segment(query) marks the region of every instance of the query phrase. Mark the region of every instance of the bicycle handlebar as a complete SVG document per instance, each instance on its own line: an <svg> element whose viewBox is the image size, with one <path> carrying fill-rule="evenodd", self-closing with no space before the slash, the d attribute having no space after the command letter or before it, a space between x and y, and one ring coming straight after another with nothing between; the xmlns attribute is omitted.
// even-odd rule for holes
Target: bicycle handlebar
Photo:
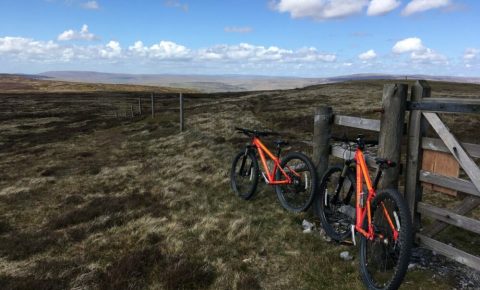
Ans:
<svg viewBox="0 0 480 290"><path fill-rule="evenodd" d="M376 140L365 140L363 139L363 135L357 135L359 136L355 139L351 139L345 136L346 137L340 137L332 136L332 139L336 141L347 142L351 143L355 143L358 145L360 145L360 143L364 145L378 145L378 141Z"/></svg>
<svg viewBox="0 0 480 290"><path fill-rule="evenodd" d="M236 130L248 136L263 136L276 135L280 135L279 133L270 131L260 131L247 129L245 128L235 127L235 131Z"/></svg>

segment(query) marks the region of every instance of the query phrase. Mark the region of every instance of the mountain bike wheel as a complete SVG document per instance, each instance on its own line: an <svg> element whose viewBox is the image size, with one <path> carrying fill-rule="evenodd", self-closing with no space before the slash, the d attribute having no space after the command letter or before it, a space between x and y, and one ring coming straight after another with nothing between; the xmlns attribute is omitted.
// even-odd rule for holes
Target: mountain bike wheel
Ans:
<svg viewBox="0 0 480 290"><path fill-rule="evenodd" d="M372 201L371 210L372 224L374 228L375 236L372 240L366 238L362 235L360 243L360 267L361 277L368 289L398 289L405 275L410 259L412 243L412 227L409 210L404 200L396 190L384 190L377 195ZM395 242L391 226L385 213L386 211L399 235Z"/></svg>
<svg viewBox="0 0 480 290"><path fill-rule="evenodd" d="M231 186L234 192L241 198L247 200L251 199L255 192L258 182L259 172L259 168L257 159L253 152L248 152L242 151L236 155L232 163L231 174L230 173L231 181Z"/></svg>
<svg viewBox="0 0 480 290"><path fill-rule="evenodd" d="M307 210L311 204L317 187L317 177L316 170L309 158L303 154L298 152L290 152L284 157L280 163L280 166L284 171L292 180L291 184L276 185L275 189L278 198L283 207L288 210L294 212L299 212ZM276 181L285 180L285 177L279 168L276 173Z"/></svg>
<svg viewBox="0 0 480 290"><path fill-rule="evenodd" d="M323 228L328 236L337 241L342 241L348 238L351 234L351 225L355 224L356 208L355 199L356 195L355 180L355 176L353 172L347 168L346 176L342 177L343 167L338 166L334 166L329 168L324 175L320 184L319 191L314 201L314 209L315 213L320 219Z"/></svg>

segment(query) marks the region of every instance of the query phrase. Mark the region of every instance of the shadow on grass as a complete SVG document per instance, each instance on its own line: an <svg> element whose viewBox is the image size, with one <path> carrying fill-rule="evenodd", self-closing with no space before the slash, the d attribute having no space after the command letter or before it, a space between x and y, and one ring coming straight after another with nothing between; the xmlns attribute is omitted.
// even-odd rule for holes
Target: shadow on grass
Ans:
<svg viewBox="0 0 480 290"><path fill-rule="evenodd" d="M11 228L9 224L5 223L0 223L0 232L6 233L0 236L0 255L10 260L19 260L27 258L35 254L42 253L54 247L63 247L71 243L79 242L93 233L105 230L109 228L127 223L129 221L145 214L149 214L153 216L158 216L165 214L164 207L161 202L159 197L146 192L145 194L132 194L125 196L112 196L98 197L86 203L83 207L71 209L60 215L53 218L43 227L36 231L23 231Z"/></svg>
<svg viewBox="0 0 480 290"><path fill-rule="evenodd" d="M165 289L203 289L211 285L215 278L215 273L213 267L205 263L191 257L175 256L170 256L162 253L160 245L153 245L143 249L130 252L126 254L112 264L101 276L100 289L142 289L149 285L159 284Z"/></svg>
<svg viewBox="0 0 480 290"><path fill-rule="evenodd" d="M68 289L68 281L66 280L50 278L36 278L35 276L19 277L13 277L1 275L0 278L0 289L19 290L29 290L33 289L58 290Z"/></svg>

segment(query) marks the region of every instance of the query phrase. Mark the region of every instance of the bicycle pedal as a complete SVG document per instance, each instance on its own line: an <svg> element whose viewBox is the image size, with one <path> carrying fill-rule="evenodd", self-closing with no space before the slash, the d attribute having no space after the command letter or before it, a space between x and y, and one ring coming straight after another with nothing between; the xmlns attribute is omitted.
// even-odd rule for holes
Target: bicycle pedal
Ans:
<svg viewBox="0 0 480 290"><path fill-rule="evenodd" d="M340 242L342 243L340 244L346 245L350 245L348 246L353 245L353 242L350 240L344 240Z"/></svg>
<svg viewBox="0 0 480 290"><path fill-rule="evenodd" d="M351 232L352 242L354 246L356 246L355 231L355 225L351 225Z"/></svg>

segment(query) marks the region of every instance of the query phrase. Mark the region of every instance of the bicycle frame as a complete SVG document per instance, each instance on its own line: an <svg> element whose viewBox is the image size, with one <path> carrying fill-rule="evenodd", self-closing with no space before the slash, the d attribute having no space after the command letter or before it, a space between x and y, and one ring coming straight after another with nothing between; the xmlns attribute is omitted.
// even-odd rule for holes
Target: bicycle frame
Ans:
<svg viewBox="0 0 480 290"><path fill-rule="evenodd" d="M254 136L252 140L252 144L257 150L259 154L266 176L266 180L268 184L272 185L291 184L292 180L288 174L281 168L279 158L274 155L261 141L258 137ZM275 163L272 170L270 173L267 163L265 154ZM285 178L281 180L276 180L275 177L277 170L281 170L280 171ZM287 165L288 170L297 176L301 175Z"/></svg>
<svg viewBox="0 0 480 290"><path fill-rule="evenodd" d="M375 189L372 183L362 150L357 148L355 155L356 167L356 219L355 230L362 234L368 239L373 240L375 237L373 226L371 222L371 203L376 194ZM383 212L392 230L394 240L398 240L398 232L395 228L392 220L384 204L380 203L383 208ZM365 193L363 191L363 182L362 178L365 179L368 192L366 203L362 208L361 202ZM368 220L368 227L366 231L363 227L363 224L366 217ZM383 239L383 236L379 237Z"/></svg>

